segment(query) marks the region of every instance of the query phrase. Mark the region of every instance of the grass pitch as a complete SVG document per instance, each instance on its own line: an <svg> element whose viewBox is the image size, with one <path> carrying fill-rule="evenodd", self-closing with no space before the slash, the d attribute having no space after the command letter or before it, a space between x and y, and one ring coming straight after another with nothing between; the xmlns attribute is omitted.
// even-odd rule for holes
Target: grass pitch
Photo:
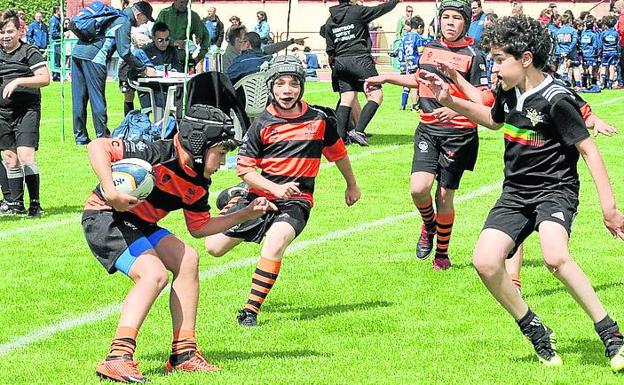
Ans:
<svg viewBox="0 0 624 385"><path fill-rule="evenodd" d="M409 196L409 174L412 156L412 136L419 117L413 113L399 111L400 87L386 86L385 101L368 130L374 134L369 148L348 147L363 196L351 209L344 204L344 182L335 166L324 166L318 178L315 205L308 226L285 257L282 272L259 317L262 327L248 331L238 326L234 316L246 301L258 246L244 244L219 260L201 252L202 277L197 330L198 341L209 360L223 369L216 374L163 374L170 347L171 332L167 292L156 303L139 334L136 358L153 384L526 384L547 383L614 384L624 380L612 374L591 322L555 278L543 266L536 236L527 240L522 292L533 309L556 331L564 366L558 369L542 368L512 319L494 302L470 265L470 255L488 211L498 196L502 179L503 134L482 130L479 160L474 172L466 174L458 194L457 217L450 248L453 268L445 272L432 272L431 261L416 261L415 248L420 222ZM75 147L71 130L71 101L66 98L64 143L60 140L61 104L59 83L43 89L42 139L38 156L42 179L42 203L47 213L40 220L0 217L0 305L0 384L78 384L99 383L93 369L106 354L118 317L115 306L121 302L131 282L119 273L109 277L92 256L84 240L79 220L81 209L96 179L88 164L85 147ZM612 316L624 325L622 242L612 239L603 225L597 197L586 167L581 162L581 201L570 247L575 258L589 276ZM624 202L624 140L622 135L598 139L619 202ZM587 97L600 117L624 130L624 92L613 91ZM311 103L334 106L336 98L328 83L308 83L305 98ZM115 84L109 83L107 93L110 128L121 121L123 100ZM171 213L161 224L202 251L202 243L187 234L181 213ZM212 192L238 182L232 169L215 174Z"/></svg>

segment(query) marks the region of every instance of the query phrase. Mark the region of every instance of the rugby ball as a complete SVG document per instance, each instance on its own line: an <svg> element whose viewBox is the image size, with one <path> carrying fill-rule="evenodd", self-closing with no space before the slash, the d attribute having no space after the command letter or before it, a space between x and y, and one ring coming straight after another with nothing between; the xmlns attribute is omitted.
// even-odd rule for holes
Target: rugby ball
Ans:
<svg viewBox="0 0 624 385"><path fill-rule="evenodd" d="M129 158L115 162L112 166L112 177L114 184L118 191L131 195L139 199L146 199L152 191L154 187L154 179L152 173L152 165L141 159L133 158ZM101 191L103 196L103 191Z"/></svg>

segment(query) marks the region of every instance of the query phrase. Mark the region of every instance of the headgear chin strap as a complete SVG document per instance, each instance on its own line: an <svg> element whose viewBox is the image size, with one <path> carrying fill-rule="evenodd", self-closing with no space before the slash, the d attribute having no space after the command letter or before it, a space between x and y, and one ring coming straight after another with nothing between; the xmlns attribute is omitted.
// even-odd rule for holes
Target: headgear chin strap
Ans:
<svg viewBox="0 0 624 385"><path fill-rule="evenodd" d="M456 11L460 13L464 19L465 23L464 29L461 35L456 41L465 37L469 29L471 22L472 14L472 10L469 2L465 0L442 0L438 10L438 18L441 19L442 13L447 10L452 10Z"/></svg>
<svg viewBox="0 0 624 385"><path fill-rule="evenodd" d="M190 152L193 160L193 169L200 174L203 174L205 152L210 148L219 143L230 140L233 142L242 140L242 132L236 129L231 118L218 108L208 105L197 104L190 107L188 113L181 121L179 125L179 135L180 141L183 147Z"/></svg>
<svg viewBox="0 0 624 385"><path fill-rule="evenodd" d="M298 79L301 86L301 89L298 97L296 101L290 109L294 108L301 100L304 92L305 78L305 71L301 62L298 58L292 55L283 55L274 57L270 62L263 64L262 69L266 71L265 77L272 103L277 104L275 96L273 93L273 86L277 78L284 75L289 75ZM281 108L284 109L281 105L277 105Z"/></svg>

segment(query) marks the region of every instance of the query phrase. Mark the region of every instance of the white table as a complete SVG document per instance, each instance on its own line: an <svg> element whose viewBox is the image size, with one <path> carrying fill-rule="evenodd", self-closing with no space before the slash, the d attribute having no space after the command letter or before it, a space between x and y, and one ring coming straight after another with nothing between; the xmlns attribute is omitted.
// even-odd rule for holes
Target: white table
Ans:
<svg viewBox="0 0 624 385"><path fill-rule="evenodd" d="M129 80L130 86L138 91L146 92L149 96L151 106L146 108L141 109L142 114L152 112L154 123L162 119L163 123L161 137L164 138L165 131L168 126L169 120L171 113L175 115L176 111L175 100L175 94L178 88L183 88L186 81L191 80L192 75L185 77L179 75L166 77L159 76L153 77L141 77L135 80ZM164 107L157 106L155 100L155 92L160 92L166 96Z"/></svg>

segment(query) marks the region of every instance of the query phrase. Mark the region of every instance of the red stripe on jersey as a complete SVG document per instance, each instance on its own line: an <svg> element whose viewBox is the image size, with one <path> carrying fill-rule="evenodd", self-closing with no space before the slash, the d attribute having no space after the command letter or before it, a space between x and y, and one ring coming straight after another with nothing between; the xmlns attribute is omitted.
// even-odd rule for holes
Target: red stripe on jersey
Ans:
<svg viewBox="0 0 624 385"><path fill-rule="evenodd" d="M157 223L161 219L165 217L168 213L168 211L154 207L150 202L146 200L137 206L130 210L130 212L136 215L140 218L147 222L153 223Z"/></svg>
<svg viewBox="0 0 624 385"><path fill-rule="evenodd" d="M317 177L320 166L320 158L266 158L261 160L259 166L264 172L275 175L297 177Z"/></svg>
<svg viewBox="0 0 624 385"><path fill-rule="evenodd" d="M184 210L185 221L188 231L198 231L209 221L211 217L209 212L195 212L187 210Z"/></svg>
<svg viewBox="0 0 624 385"><path fill-rule="evenodd" d="M323 154L329 162L334 162L342 159L347 156L347 150L342 139L338 139L338 140L333 146L323 148Z"/></svg>
<svg viewBox="0 0 624 385"><path fill-rule="evenodd" d="M592 112L592 110L589 104L587 103L586 103L580 107L580 111L585 122L591 116Z"/></svg>
<svg viewBox="0 0 624 385"><path fill-rule="evenodd" d="M258 159L238 154L237 159L237 176L241 176L249 172L256 170L257 166L261 159Z"/></svg>
<svg viewBox="0 0 624 385"><path fill-rule="evenodd" d="M122 139L114 138L116 139L105 139L108 143L110 147L107 147L106 150L110 156L111 162L115 162L120 160L124 158L124 147Z"/></svg>
<svg viewBox="0 0 624 385"><path fill-rule="evenodd" d="M86 202L85 203L84 210L112 210L112 207L108 205L94 193L92 193L88 198Z"/></svg>
<svg viewBox="0 0 624 385"><path fill-rule="evenodd" d="M469 72L472 64L473 57L469 55L466 55L454 52L433 47L426 46L419 60L419 65L426 64L437 65L437 63L442 62L454 69L465 74Z"/></svg>
<svg viewBox="0 0 624 385"><path fill-rule="evenodd" d="M325 120L312 120L310 121L291 123L283 123L283 122L265 127L260 131L260 138L264 144L268 144L286 141L297 140L305 140L309 141L316 140L323 140L325 132Z"/></svg>
<svg viewBox="0 0 624 385"><path fill-rule="evenodd" d="M438 126L451 127L459 129L474 129L477 127L476 123L463 116L459 115L452 119L448 122L442 123L439 121L437 117L430 113L425 113L421 112L420 117L421 122L425 124Z"/></svg>
<svg viewBox="0 0 624 385"><path fill-rule="evenodd" d="M185 204L191 205L204 196L207 192L204 187L194 185L194 184L180 177L176 173L160 164L153 166L153 173L156 181L156 185L160 190L175 196L180 197Z"/></svg>

